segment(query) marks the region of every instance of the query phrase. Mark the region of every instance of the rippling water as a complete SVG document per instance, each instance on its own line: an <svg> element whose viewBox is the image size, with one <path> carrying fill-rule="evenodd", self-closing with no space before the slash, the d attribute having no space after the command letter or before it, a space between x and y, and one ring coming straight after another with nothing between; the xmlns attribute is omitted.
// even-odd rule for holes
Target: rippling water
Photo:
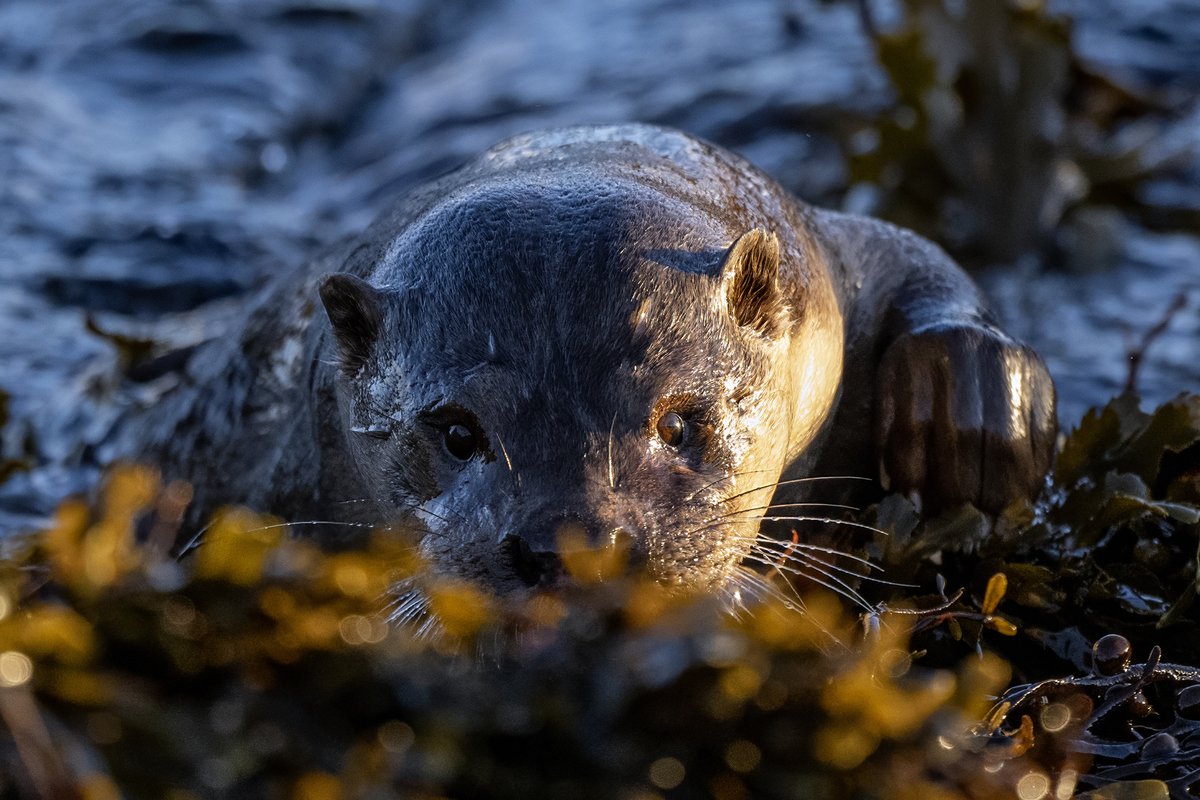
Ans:
<svg viewBox="0 0 1200 800"><path fill-rule="evenodd" d="M177 0L9 0L0 7L0 387L11 399L2 453L42 465L0 488L0 525L43 514L54 497L87 481L92 446L120 410L115 348L95 330L190 343L219 332L245 290L340 235L360 229L389 198L515 132L554 125L639 120L675 125L737 149L809 200L837 205L845 188L845 165L825 123L831 114L879 107L889 95L850 4L798 0L612 0L440 0ZM1200 386L1200 243L1190 236L1151 234L1128 225L1118 231L1122 253L1118 269L1083 275L1010 270L984 279L1010 326L1044 351L1059 382L1067 422L1121 388L1127 349L1162 313L1176 292L1192 290L1193 298L1147 355L1139 387L1150 401ZM1080 16L1079 41L1086 57L1105 70L1184 97L1200 92L1200 3L1177 1L1074 0L1057 4ZM1199 180L1155 188L1196 206ZM1188 137L1200 128L1193 114L1174 135Z"/></svg>

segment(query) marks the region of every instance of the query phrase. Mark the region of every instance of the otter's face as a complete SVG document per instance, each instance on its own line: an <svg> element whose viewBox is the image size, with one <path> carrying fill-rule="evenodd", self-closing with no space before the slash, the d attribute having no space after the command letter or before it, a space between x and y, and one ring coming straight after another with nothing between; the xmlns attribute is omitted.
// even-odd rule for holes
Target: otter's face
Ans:
<svg viewBox="0 0 1200 800"><path fill-rule="evenodd" d="M604 199L550 191L530 198L494 193L441 208L401 236L369 282L343 273L329 277L321 289L340 363L339 394L351 454L382 515L416 515L428 530L421 547L435 569L509 594L563 580L560 554L565 542L627 545L635 562L666 584L708 590L726 587L748 550L787 458L797 450L795 404L805 401L792 360L796 337L805 335L804 311L779 286L781 247L775 235L753 228L729 244L727 234L696 223L694 211L630 196ZM814 418L823 419L832 402L832 386L814 389ZM692 248L664 247L667 241L693 242ZM800 431L800 448L816 433Z"/></svg>

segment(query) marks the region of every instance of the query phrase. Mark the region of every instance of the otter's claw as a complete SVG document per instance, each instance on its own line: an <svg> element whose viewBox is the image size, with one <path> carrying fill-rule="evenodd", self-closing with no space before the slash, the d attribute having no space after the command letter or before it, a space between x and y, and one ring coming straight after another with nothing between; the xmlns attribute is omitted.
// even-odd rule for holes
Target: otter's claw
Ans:
<svg viewBox="0 0 1200 800"><path fill-rule="evenodd" d="M974 326L947 326L902 335L886 350L877 377L876 441L882 484L891 491L919 494L926 508L935 511L968 502L987 512L997 513L1016 500L1033 498L1052 462L1056 432L1055 391L1046 367L1034 351L993 330Z"/></svg>

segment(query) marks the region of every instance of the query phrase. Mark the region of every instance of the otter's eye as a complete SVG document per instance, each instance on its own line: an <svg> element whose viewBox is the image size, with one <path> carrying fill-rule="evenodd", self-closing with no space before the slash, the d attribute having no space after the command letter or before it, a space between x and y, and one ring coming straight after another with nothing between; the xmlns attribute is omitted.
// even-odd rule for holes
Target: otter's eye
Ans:
<svg viewBox="0 0 1200 800"><path fill-rule="evenodd" d="M660 417L656 425L656 431L663 442L672 447L677 447L683 442L686 424L682 416L676 412L667 412Z"/></svg>
<svg viewBox="0 0 1200 800"><path fill-rule="evenodd" d="M471 458L477 450L477 438L475 433L466 425L459 423L453 423L446 426L443 431L444 442L447 451L457 459L465 461Z"/></svg>

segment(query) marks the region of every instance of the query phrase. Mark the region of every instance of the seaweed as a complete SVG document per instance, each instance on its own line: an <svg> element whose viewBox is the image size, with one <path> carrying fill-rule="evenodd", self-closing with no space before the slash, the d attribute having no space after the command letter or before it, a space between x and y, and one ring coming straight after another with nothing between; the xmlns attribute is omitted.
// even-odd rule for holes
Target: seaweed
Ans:
<svg viewBox="0 0 1200 800"><path fill-rule="evenodd" d="M8 457L0 452L0 485L15 473L27 471L30 467L29 459L17 457ZM0 432L9 424L10 415L9 411L10 397L8 393L0 389Z"/></svg>
<svg viewBox="0 0 1200 800"><path fill-rule="evenodd" d="M0 798L387 797L792 797L921 798L1062 797L1185 797L1200 768L1200 641L1194 604L1200 512L1200 396L1182 396L1148 414L1128 395L1088 414L1066 439L1042 500L991 519L970 508L923 520L905 498L890 496L858 518L880 530L842 547L885 568L886 581L847 582L872 601L871 611L858 615L821 587L777 581L777 595L736 609L713 597L680 595L621 568L620 552L583 550L567 564L579 586L517 602L489 597L473 586L431 578L420 562L412 529L380 528L358 549L324 552L279 521L244 509L226 509L211 522L200 545L179 559L171 549L191 492L143 467L117 467L95 499L65 502L50 529L29 538L0 571ZM389 623L389 597L418 580L435 615L406 624Z"/></svg>
<svg viewBox="0 0 1200 800"><path fill-rule="evenodd" d="M1191 158L1187 148L1173 145L1163 129L1180 114L1173 99L1143 87L1126 85L1086 64L1074 46L1072 20L1049 11L1045 2L901 0L897 22L886 26L877 21L870 0L856 0L862 23L894 92L894 102L876 115L849 121L840 137L849 162L852 207L886 217L933 238L967 264L1009 263L1028 255L1055 255L1088 271L1103 267L1091 258L1104 255L1096 242L1115 239L1111 229L1126 214L1151 227L1196 228L1186 213L1155 207L1144 188L1153 180L1185 173Z"/></svg>

